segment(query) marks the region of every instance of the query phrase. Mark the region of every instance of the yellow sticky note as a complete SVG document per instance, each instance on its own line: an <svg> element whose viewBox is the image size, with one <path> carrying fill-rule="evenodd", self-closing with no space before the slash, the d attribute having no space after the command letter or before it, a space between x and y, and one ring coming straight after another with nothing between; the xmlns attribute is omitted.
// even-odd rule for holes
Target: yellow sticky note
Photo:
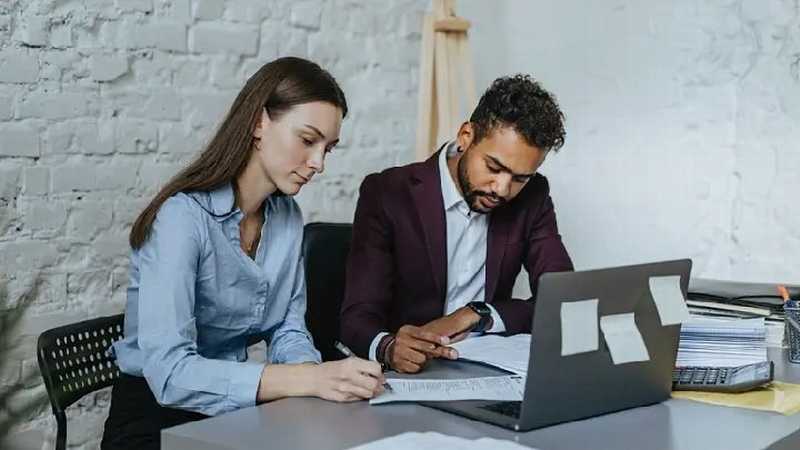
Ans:
<svg viewBox="0 0 800 450"><path fill-rule="evenodd" d="M790 415L800 412L800 385L778 381L774 381L769 385L746 392L740 393L730 393L687 391L672 391L672 397L691 400L723 406L736 407L776 412L786 415Z"/></svg>

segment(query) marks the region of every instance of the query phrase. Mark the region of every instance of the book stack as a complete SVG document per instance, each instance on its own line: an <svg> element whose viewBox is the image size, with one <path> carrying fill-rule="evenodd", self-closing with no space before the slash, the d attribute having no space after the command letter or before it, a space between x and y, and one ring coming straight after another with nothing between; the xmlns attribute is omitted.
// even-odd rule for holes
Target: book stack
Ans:
<svg viewBox="0 0 800 450"><path fill-rule="evenodd" d="M693 278L690 283L687 304L692 318L714 318L722 320L734 321L738 319L747 319L762 318L766 331L766 341L768 346L779 347L783 346L785 328L784 319L783 302L776 290L775 284L746 283ZM790 292L798 293L797 286L789 288Z"/></svg>
<svg viewBox="0 0 800 450"><path fill-rule="evenodd" d="M767 331L764 317L747 319L723 317L702 317L694 316L688 321L682 324L676 366L712 366L731 367L767 361Z"/></svg>

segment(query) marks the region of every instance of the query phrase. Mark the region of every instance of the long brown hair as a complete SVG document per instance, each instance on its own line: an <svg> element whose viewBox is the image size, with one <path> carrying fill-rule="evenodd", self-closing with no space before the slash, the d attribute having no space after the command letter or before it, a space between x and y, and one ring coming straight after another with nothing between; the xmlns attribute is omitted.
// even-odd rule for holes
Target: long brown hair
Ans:
<svg viewBox="0 0 800 450"><path fill-rule="evenodd" d="M266 64L251 77L237 96L221 125L207 146L197 159L171 179L158 193L137 218L131 230L129 241L132 248L139 249L148 238L157 213L164 202L176 193L192 191L211 191L236 180L245 168L254 147L253 131L264 107L271 119L276 120L293 106L316 101L326 101L340 108L344 117L347 113L347 106L344 94L332 75L313 62L295 57L283 57Z"/></svg>

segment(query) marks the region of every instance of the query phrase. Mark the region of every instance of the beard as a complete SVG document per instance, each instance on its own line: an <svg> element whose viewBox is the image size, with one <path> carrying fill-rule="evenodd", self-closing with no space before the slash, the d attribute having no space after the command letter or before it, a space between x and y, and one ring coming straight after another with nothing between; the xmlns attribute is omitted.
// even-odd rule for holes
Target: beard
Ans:
<svg viewBox="0 0 800 450"><path fill-rule="evenodd" d="M504 199L492 193L485 192L475 188L470 179L466 163L467 150L466 149L457 164L458 182L465 201L471 211L478 213L487 213L506 202ZM479 201L481 197L497 202L495 206L491 207L485 207Z"/></svg>

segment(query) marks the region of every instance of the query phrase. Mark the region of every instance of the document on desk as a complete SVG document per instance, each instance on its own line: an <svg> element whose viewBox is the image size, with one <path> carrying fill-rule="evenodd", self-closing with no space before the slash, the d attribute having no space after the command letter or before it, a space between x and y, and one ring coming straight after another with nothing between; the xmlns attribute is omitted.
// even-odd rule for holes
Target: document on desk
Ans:
<svg viewBox="0 0 800 450"><path fill-rule="evenodd" d="M634 313L626 313L603 316L600 319L600 327L602 331L614 364L617 365L631 362L646 361L650 359L646 346L635 322Z"/></svg>
<svg viewBox="0 0 800 450"><path fill-rule="evenodd" d="M410 402L423 401L483 400L512 401L521 401L523 398L525 381L524 377L517 375L458 379L430 379L396 378L386 379L393 389L384 391L381 395L370 400L371 405L393 402L410 401Z"/></svg>
<svg viewBox="0 0 800 450"><path fill-rule="evenodd" d="M679 324L685 322L689 319L689 311L680 286L680 276L659 276L659 277L649 277L649 285L651 294L656 306L661 322L663 326Z"/></svg>
<svg viewBox="0 0 800 450"><path fill-rule="evenodd" d="M531 450L531 448L508 440L503 440L486 437L474 440L433 432L406 432L397 435L370 442L350 449L351 450L387 450L404 449L427 450L484 450L488 449L499 450Z"/></svg>
<svg viewBox="0 0 800 450"><path fill-rule="evenodd" d="M561 322L561 356L565 356L599 350L598 313L598 299L586 300L565 302L561 304L560 316Z"/></svg>
<svg viewBox="0 0 800 450"><path fill-rule="evenodd" d="M513 336L507 337L496 335L487 335L468 338L452 345L458 352L460 359L479 362L503 369L521 375L527 374L530 351L531 334L518 334Z"/></svg>

